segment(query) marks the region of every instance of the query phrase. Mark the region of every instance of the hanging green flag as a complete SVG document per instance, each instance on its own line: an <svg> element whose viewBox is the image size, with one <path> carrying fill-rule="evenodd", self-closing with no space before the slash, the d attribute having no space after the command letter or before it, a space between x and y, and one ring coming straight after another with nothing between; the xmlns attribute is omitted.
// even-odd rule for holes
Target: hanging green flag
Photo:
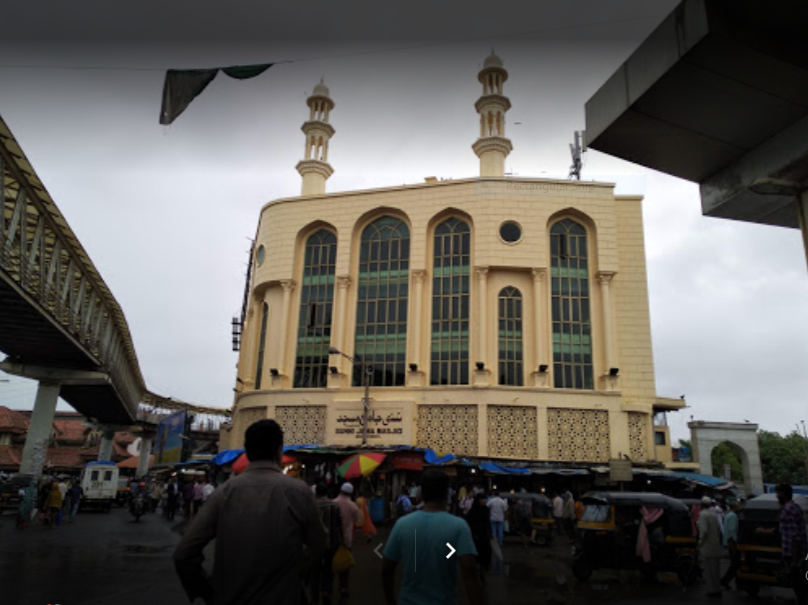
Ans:
<svg viewBox="0 0 808 605"><path fill-rule="evenodd" d="M259 75L275 64L273 63L208 69L168 70L165 78L160 119L160 124L167 125L172 123L188 106L213 80L220 70L230 77L241 80L251 78Z"/></svg>

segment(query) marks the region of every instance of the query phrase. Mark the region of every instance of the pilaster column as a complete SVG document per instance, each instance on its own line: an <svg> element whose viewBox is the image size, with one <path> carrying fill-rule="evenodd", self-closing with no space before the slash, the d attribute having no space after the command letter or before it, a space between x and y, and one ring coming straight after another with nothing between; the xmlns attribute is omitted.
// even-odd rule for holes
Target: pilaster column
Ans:
<svg viewBox="0 0 808 605"><path fill-rule="evenodd" d="M536 365L533 370L535 378L534 385L541 387L547 386L547 372L538 372L538 366L544 364L549 366L550 362L546 353L546 343L547 327L545 323L546 316L545 307L545 293L544 289L545 279L547 271L546 268L536 268L532 269L533 281L534 315L534 335L535 345Z"/></svg>
<svg viewBox="0 0 808 605"><path fill-rule="evenodd" d="M60 390L60 385L40 382L38 389L20 464L20 474L26 474L41 475L47 453L47 447L50 440L56 406Z"/></svg>
<svg viewBox="0 0 808 605"><path fill-rule="evenodd" d="M414 288L413 307L414 314L413 321L415 329L413 336L410 358L410 363L418 364L420 370L422 345L421 340L423 330L422 319L423 295L423 284L426 277L426 271L421 269L411 271Z"/></svg>
<svg viewBox="0 0 808 605"><path fill-rule="evenodd" d="M255 344L260 335L260 320L263 308L262 302L252 299L245 320L245 324L242 328L242 340L240 350L238 376L243 382L244 388L252 388L255 383L253 375L257 352ZM259 321L259 325L256 325L256 315ZM256 308L260 309L257 315L255 314ZM236 388L240 388L237 383Z"/></svg>
<svg viewBox="0 0 808 605"><path fill-rule="evenodd" d="M488 290L487 283L488 267L476 267L475 272L478 282L478 296L479 306L478 311L479 317L478 321L479 327L479 341L477 359L474 360L475 366L475 384L487 384L488 369L488 345L487 338L489 327L489 323L487 313L487 302ZM484 362L485 368L482 372L476 369L476 362Z"/></svg>
<svg viewBox="0 0 808 605"><path fill-rule="evenodd" d="M604 348L605 373L607 377L608 390L614 390L616 387L616 378L609 375L610 368L617 367L617 359L614 350L613 325L611 307L611 284L616 272L606 271L599 271L596 276L601 288L602 313Z"/></svg>
<svg viewBox="0 0 808 605"><path fill-rule="evenodd" d="M292 293L296 286L296 282L291 279L287 279L280 282L283 289L282 316L282 320L281 324L282 328L281 349L279 365L279 370L282 375L289 375L288 369L291 366L289 361L290 355L289 336L293 326L290 326L291 310L291 301Z"/></svg>
<svg viewBox="0 0 808 605"><path fill-rule="evenodd" d="M351 277L347 275L343 275L336 278L337 284L337 308L333 315L335 319L332 335L332 346L341 351L344 351L345 343L345 328L348 319L347 294L352 282ZM333 356L334 366L342 373L344 358L340 355Z"/></svg>

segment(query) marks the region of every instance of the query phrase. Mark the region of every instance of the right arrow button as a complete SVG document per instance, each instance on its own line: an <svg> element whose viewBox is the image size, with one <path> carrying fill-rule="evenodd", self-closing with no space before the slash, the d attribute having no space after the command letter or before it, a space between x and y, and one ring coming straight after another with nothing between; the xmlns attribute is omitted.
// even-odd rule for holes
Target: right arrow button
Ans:
<svg viewBox="0 0 808 605"><path fill-rule="evenodd" d="M450 550L449 554L445 557L448 559L456 552L456 549L452 547L452 545L451 544L447 542L446 544L447 546Z"/></svg>

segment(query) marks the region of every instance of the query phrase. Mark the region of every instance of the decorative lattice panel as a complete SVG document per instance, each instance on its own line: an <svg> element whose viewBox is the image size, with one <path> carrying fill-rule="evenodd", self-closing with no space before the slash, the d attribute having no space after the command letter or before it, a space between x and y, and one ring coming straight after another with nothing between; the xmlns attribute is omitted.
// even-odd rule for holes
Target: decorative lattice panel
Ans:
<svg viewBox="0 0 808 605"><path fill-rule="evenodd" d="M478 415L477 406L471 405L423 405L418 407L418 434L417 441L419 447L430 448L442 454L469 455L478 455Z"/></svg>
<svg viewBox="0 0 808 605"><path fill-rule="evenodd" d="M629 439L629 448L631 460L635 462L643 462L647 461L648 427L647 428L648 416L645 414L634 412L628 412Z"/></svg>
<svg viewBox="0 0 808 605"><path fill-rule="evenodd" d="M284 445L325 444L326 406L276 406L275 419L284 431Z"/></svg>
<svg viewBox="0 0 808 605"><path fill-rule="evenodd" d="M548 448L550 458L554 460L584 462L604 462L609 460L611 456L609 421L608 411L599 410L563 409L548 408Z"/></svg>
<svg viewBox="0 0 808 605"><path fill-rule="evenodd" d="M536 408L532 407L493 405L488 407L488 445L489 455L494 456L526 458L534 459L538 457L537 416Z"/></svg>
<svg viewBox="0 0 808 605"><path fill-rule="evenodd" d="M256 422L267 418L266 408L250 408L237 411L240 435L240 447L243 447L244 438L247 428Z"/></svg>

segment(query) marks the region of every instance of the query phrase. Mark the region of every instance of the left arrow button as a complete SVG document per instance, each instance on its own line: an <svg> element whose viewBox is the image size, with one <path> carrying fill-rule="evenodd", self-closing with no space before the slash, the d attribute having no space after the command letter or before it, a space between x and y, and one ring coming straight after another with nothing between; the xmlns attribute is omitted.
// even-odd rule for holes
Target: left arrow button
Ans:
<svg viewBox="0 0 808 605"><path fill-rule="evenodd" d="M383 545L383 543L379 543L373 552L381 559L383 558L383 556L379 551L379 550Z"/></svg>

